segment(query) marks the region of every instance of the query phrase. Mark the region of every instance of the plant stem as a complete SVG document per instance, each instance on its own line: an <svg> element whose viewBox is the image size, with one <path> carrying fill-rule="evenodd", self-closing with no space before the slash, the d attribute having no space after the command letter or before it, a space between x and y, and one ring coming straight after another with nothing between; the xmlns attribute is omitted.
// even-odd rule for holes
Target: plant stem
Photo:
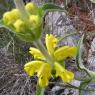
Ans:
<svg viewBox="0 0 95 95"><path fill-rule="evenodd" d="M87 89L78 87L68 83L67 84L56 82L49 82L49 83L54 85L55 83L58 87L59 86L67 88L71 88L80 90L89 91L95 91L94 89Z"/></svg>
<svg viewBox="0 0 95 95"><path fill-rule="evenodd" d="M58 37L59 40L58 43L67 38L68 37L78 34L79 33L70 33L72 34L67 34L63 36Z"/></svg>
<svg viewBox="0 0 95 95"><path fill-rule="evenodd" d="M42 53L46 58L46 59L48 62L48 64L49 62L52 66L54 61L53 59L48 53L46 49L40 39L33 42L33 43Z"/></svg>
<svg viewBox="0 0 95 95"><path fill-rule="evenodd" d="M28 18L28 14L26 10L25 11L25 7L24 4L22 0L14 0L14 2L16 6L16 7L20 12L22 19L24 19L24 20Z"/></svg>

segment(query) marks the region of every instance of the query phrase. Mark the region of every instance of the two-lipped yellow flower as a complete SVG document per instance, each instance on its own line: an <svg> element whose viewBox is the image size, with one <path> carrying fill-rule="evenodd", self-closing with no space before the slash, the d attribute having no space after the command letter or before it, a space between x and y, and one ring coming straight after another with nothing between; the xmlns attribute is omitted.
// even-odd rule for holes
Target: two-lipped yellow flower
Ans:
<svg viewBox="0 0 95 95"><path fill-rule="evenodd" d="M45 40L47 51L49 54L54 60L53 66L51 66L51 64L47 62L47 60L43 54L42 55L41 51L36 48L32 47L30 47L30 51L29 52L33 55L35 60L33 61L31 61L25 64L24 69L28 75L33 76L36 72L38 77L38 82L41 87L44 87L48 85L49 78L52 77L52 70L55 70L56 74L56 77L60 77L63 81L64 82L70 82L72 79L73 81L74 75L71 71L66 70L65 67L64 67L60 64L60 60L61 62L63 59L63 62L65 58L66 60L66 58L71 56L72 57L76 55L77 48L75 47L68 46L64 46L59 48L57 46L58 39L56 38L51 34L49 34L51 35L47 34Z"/></svg>

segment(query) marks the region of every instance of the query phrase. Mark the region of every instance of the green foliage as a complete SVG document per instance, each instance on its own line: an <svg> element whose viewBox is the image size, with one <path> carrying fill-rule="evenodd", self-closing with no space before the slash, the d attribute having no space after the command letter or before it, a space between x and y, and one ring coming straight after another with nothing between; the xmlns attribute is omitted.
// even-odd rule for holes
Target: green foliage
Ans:
<svg viewBox="0 0 95 95"><path fill-rule="evenodd" d="M84 71L89 75L89 70L84 66L82 58L83 48L83 44L84 34L80 39L78 43L77 50L78 48L76 58L76 64L79 70L83 70Z"/></svg>
<svg viewBox="0 0 95 95"><path fill-rule="evenodd" d="M61 7L57 5L49 3L47 3L42 6L42 10L46 11L44 12L49 11L64 11L64 8Z"/></svg>
<svg viewBox="0 0 95 95"><path fill-rule="evenodd" d="M91 81L91 79L87 80L86 80L82 82L81 83L79 89L80 87L79 91L79 95L84 95L85 93L85 89L86 91L89 84ZM88 90L89 92L89 89Z"/></svg>

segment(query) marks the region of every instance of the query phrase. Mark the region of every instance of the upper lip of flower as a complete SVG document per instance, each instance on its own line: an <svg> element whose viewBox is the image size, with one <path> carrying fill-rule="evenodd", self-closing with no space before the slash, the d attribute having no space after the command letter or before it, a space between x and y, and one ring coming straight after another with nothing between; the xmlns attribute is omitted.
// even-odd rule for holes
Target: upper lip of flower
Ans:
<svg viewBox="0 0 95 95"><path fill-rule="evenodd" d="M74 47L70 46L65 46L58 48L57 49L57 45L58 39L53 36L52 34L49 35L47 34L45 39L46 45L47 50L49 54L54 60L59 61L60 61L70 56L75 56L76 54L77 48L73 46ZM44 55L40 52L41 51L35 48L31 47L30 46L30 51L29 51L34 57L34 59L46 60Z"/></svg>

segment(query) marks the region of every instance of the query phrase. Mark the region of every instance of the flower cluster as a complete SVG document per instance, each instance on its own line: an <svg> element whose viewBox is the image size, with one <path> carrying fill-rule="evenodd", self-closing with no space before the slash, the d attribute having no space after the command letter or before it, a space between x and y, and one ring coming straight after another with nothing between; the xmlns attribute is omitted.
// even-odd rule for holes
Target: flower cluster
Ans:
<svg viewBox="0 0 95 95"><path fill-rule="evenodd" d="M39 9L34 3L27 3L24 7L24 9L22 9L26 12L23 14L22 15L22 10L16 9L12 9L12 10L5 13L4 13L3 17L3 21L6 26L11 29L21 38L26 41L31 42L31 41L39 38L41 34L42 28L42 16L40 11L40 7Z"/></svg>
<svg viewBox="0 0 95 95"><path fill-rule="evenodd" d="M51 63L48 63L47 59L45 57L41 52L39 49L32 47L30 47L30 51L29 52L33 55L35 60L33 61L31 61L25 64L24 69L26 73L30 76L33 76L36 72L38 77L38 82L41 87L44 87L48 85L48 82L49 78L53 76L52 74L52 70L54 70L56 72L55 75L56 77L60 77L63 81L64 82L71 82L69 81L73 80L74 76L73 72L66 70L64 66L61 65L60 61L65 61L63 60L70 56L73 57L76 55L77 48L75 47L68 46L64 46L59 48L57 46L58 39L56 38L51 34L49 36L47 33L45 40L47 50L50 56L53 58L54 62L52 63L53 65L52 67Z"/></svg>

